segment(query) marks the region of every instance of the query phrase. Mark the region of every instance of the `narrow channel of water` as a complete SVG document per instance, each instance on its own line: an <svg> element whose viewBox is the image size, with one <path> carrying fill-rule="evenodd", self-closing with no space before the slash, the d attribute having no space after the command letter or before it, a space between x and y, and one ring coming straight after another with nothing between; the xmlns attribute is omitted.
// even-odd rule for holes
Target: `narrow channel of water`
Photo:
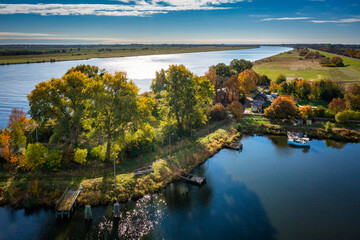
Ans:
<svg viewBox="0 0 360 240"><path fill-rule="evenodd" d="M241 141L245 147L242 152L222 150L194 171L196 174L207 177L207 183L201 188L177 182L171 184L160 193L146 196L138 200L122 204L122 217L114 222L111 206L93 208L94 220L89 224L83 221L83 208L79 206L69 220L56 221L53 209L42 209L30 211L0 208L0 239L152 239L296 239L340 239L355 240L360 239L360 157L360 145L340 143L332 141L312 141L310 150L288 147L285 137L255 137L244 137Z"/></svg>

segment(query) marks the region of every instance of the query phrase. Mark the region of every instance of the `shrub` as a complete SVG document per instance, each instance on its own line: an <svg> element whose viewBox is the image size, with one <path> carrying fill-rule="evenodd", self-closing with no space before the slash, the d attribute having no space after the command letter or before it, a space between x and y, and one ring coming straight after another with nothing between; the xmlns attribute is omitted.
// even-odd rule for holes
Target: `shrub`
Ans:
<svg viewBox="0 0 360 240"><path fill-rule="evenodd" d="M208 116L210 116L212 120L216 121L218 120L222 120L226 118L226 112L225 108L222 104L218 103L209 108L207 112Z"/></svg>
<svg viewBox="0 0 360 240"><path fill-rule="evenodd" d="M333 124L328 121L325 126L325 129L328 134L329 134L333 133L332 125Z"/></svg>
<svg viewBox="0 0 360 240"><path fill-rule="evenodd" d="M74 159L75 162L78 163L82 164L86 163L86 159L88 152L88 150L86 149L79 149L79 148L75 150Z"/></svg>
<svg viewBox="0 0 360 240"><path fill-rule="evenodd" d="M132 157L136 157L145 152L147 152L153 150L155 146L154 141L154 134L150 125L147 125L140 129L134 134L126 138L126 152L128 156Z"/></svg>
<svg viewBox="0 0 360 240"><path fill-rule="evenodd" d="M25 167L30 170L33 170L40 169L46 161L45 160L46 155L48 151L48 149L40 143L37 143L33 144L28 144L27 148L25 151Z"/></svg>
<svg viewBox="0 0 360 240"><path fill-rule="evenodd" d="M335 117L336 121L337 122L343 124L348 124L349 122L349 120L360 120L360 112L352 111L353 110L349 110L345 111L337 113Z"/></svg>
<svg viewBox="0 0 360 240"><path fill-rule="evenodd" d="M236 126L236 130L239 132L243 131L242 130L242 126L239 122Z"/></svg>
<svg viewBox="0 0 360 240"><path fill-rule="evenodd" d="M58 171L61 166L62 154L60 150L53 150L47 155L46 160L45 158L47 168L51 171Z"/></svg>

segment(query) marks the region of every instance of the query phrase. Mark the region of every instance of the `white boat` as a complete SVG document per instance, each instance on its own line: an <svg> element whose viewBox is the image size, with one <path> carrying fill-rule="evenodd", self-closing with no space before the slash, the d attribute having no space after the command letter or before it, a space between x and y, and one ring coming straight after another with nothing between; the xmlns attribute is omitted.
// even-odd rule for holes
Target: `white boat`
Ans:
<svg viewBox="0 0 360 240"><path fill-rule="evenodd" d="M296 134L288 132L288 144L293 146L302 147L310 147L310 139L305 136L304 137L299 133L300 134Z"/></svg>

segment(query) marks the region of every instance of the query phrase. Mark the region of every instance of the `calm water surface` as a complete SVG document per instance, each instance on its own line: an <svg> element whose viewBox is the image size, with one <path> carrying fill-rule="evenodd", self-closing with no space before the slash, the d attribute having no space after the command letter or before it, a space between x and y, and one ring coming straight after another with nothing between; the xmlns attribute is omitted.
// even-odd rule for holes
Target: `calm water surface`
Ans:
<svg viewBox="0 0 360 240"><path fill-rule="evenodd" d="M356 240L360 239L360 145L339 143L331 141L311 141L311 149L306 151L288 146L285 137L255 137L243 137L244 151L240 152L223 150L194 171L199 175L207 177L207 184L200 188L177 182L170 185L160 193L147 196L138 200L122 204L122 218L114 221L111 215L111 206L92 208L95 218L91 224L86 224L83 219L83 208L78 207L69 221L56 221L53 210L40 209L31 212L6 208L0 209L0 239L152 239L303 239L341 239Z"/></svg>
<svg viewBox="0 0 360 240"><path fill-rule="evenodd" d="M121 71L126 71L129 78L133 80L139 87L141 92L149 91L151 81L155 76L155 72L162 68L166 69L170 64L183 64L196 74L201 75L207 71L209 66L222 62L229 64L231 60L235 58L239 59L243 58L252 61L275 55L282 52L290 50L290 48L280 47L261 47L261 48L238 50L206 52L143 56L114 58L96 58L88 60L67 61L51 63L18 64L14 65L0 65L0 128L5 127L12 108L22 108L27 111L29 110L28 102L26 97L34 88L37 83L54 78L61 77L67 70L80 64L84 64L95 65L110 72Z"/></svg>

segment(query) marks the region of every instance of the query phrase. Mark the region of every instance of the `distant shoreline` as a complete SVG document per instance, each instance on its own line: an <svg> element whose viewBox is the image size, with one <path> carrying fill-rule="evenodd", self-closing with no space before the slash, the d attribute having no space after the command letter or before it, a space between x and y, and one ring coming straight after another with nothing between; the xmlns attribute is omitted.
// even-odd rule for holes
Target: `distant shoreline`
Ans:
<svg viewBox="0 0 360 240"><path fill-rule="evenodd" d="M23 64L35 63L56 62L62 61L85 60L96 58L112 58L119 57L142 56L153 55L186 53L220 51L258 48L261 46L184 46L165 46L143 47L129 48L131 47L95 47L71 48L65 45L63 49L57 46L56 51L63 51L65 52L24 55L0 56L0 65ZM55 49L46 49L45 46L41 48L35 50L47 52L55 51ZM17 49L5 49L9 51L20 51ZM24 51L28 51L25 48Z"/></svg>

